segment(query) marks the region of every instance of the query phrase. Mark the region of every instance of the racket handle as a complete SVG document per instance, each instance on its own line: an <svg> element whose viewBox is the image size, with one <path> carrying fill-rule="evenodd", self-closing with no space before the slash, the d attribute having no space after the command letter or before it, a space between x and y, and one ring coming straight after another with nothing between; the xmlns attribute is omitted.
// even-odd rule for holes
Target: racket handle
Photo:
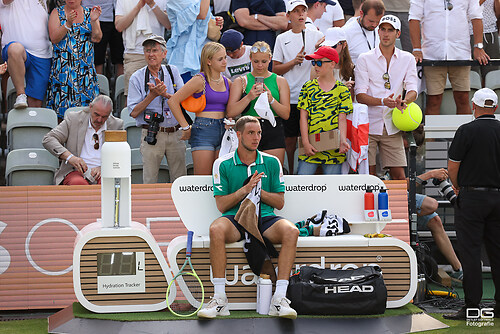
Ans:
<svg viewBox="0 0 500 334"><path fill-rule="evenodd" d="M194 233L193 231L188 231L187 239L186 254L187 257L190 257L192 252L192 241Z"/></svg>

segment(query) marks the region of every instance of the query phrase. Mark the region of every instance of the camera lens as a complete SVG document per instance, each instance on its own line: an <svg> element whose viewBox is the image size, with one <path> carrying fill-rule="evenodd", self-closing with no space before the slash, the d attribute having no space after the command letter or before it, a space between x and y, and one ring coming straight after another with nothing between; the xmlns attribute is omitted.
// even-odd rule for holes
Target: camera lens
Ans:
<svg viewBox="0 0 500 334"><path fill-rule="evenodd" d="M456 195L451 185L447 180L443 180L441 181L438 179L434 178L432 182L436 186L438 186L440 191L445 198L453 205L455 205L456 199Z"/></svg>

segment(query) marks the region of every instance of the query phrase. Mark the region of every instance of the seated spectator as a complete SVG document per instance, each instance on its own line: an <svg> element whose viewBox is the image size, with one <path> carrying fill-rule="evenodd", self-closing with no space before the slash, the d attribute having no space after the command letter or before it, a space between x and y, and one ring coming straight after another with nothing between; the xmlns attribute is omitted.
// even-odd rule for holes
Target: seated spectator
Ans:
<svg viewBox="0 0 500 334"><path fill-rule="evenodd" d="M145 58L148 65L134 73L131 78L127 103L130 116L136 118L136 125L142 128L142 139L140 149L143 159L143 184L158 183L158 175L161 162L163 157L167 158L171 183L179 177L187 174L185 159L186 145L181 139L182 133L178 122L173 116L168 106L167 100L175 93L174 84L179 90L184 84L177 68L171 64L169 70L162 62L166 56L166 43L163 37L152 35L143 42ZM155 112L163 117L163 121L158 122L159 128L155 138L151 138L146 142L149 125L145 120L146 112L150 115Z"/></svg>
<svg viewBox="0 0 500 334"><path fill-rule="evenodd" d="M175 94L168 100L168 104L174 116L181 126L184 133L181 139L188 139L191 146L195 175L210 175L212 171L212 166L218 155L221 145L222 137L225 131L223 123L231 86L231 82L221 74L226 70L226 51L223 45L215 42L208 42L203 48L201 54L201 73L195 76L189 81ZM190 96L197 98L203 94L205 94L206 100L206 105L204 110L197 113L191 128L182 113L180 103Z"/></svg>
<svg viewBox="0 0 500 334"><path fill-rule="evenodd" d="M148 36L152 34L160 36L164 35L165 28L170 29L171 25L168 17L166 13L166 0L117 0L115 10L115 27L118 32L122 32L122 36L124 44L124 96L128 95L129 80L132 74L137 70L147 65L144 56L142 43Z"/></svg>
<svg viewBox="0 0 500 334"><path fill-rule="evenodd" d="M352 99L354 103L354 65L350 56L349 50L344 31L337 27L329 28L325 37L325 41L321 45L332 46L337 52L339 56L339 61L336 65L334 69L335 78L344 84L350 91Z"/></svg>
<svg viewBox="0 0 500 334"><path fill-rule="evenodd" d="M49 19L49 33L53 46L53 59L47 98L47 107L54 109L60 119L64 119L64 114L67 108L77 106L87 106L99 94L99 90L94 63L94 42L99 42L102 36L100 25L98 20L101 13L101 7L95 6L91 9L81 6L81 0L76 0L53 10Z"/></svg>
<svg viewBox="0 0 500 334"><path fill-rule="evenodd" d="M47 29L48 19L46 3L33 0L0 0L0 20L2 27L2 59L7 62L9 72L17 94L14 108L41 107L46 93L51 67L52 50Z"/></svg>
<svg viewBox="0 0 500 334"><path fill-rule="evenodd" d="M93 100L88 109L69 113L66 117L60 124L45 135L42 142L44 147L52 154L61 160L61 164L54 177L56 185L62 184L67 185L86 185L94 183L100 183L101 168L101 149L104 142L104 130L118 130L123 129L123 120L115 118L111 113L113 109L113 105L111 100L108 96L100 95Z"/></svg>
<svg viewBox="0 0 500 334"><path fill-rule="evenodd" d="M227 58L227 64L226 69L223 74L233 82L238 77L246 74L251 71L250 46L243 45L243 34L233 29L229 29L223 33L220 42L226 49Z"/></svg>
<svg viewBox="0 0 500 334"><path fill-rule="evenodd" d="M277 157L283 165L285 153L285 136L284 132L283 119L288 119L290 114L290 90L286 79L268 70L272 57L271 49L267 43L261 41L254 44L251 49L250 57L253 67L252 72L247 74L237 79L233 84L230 94L227 109L227 116L233 118L241 114L246 115L253 116L258 118L262 129L262 139L259 145L259 150ZM255 108L256 102L263 92L267 93L266 98L268 103L270 117L265 118L260 116ZM257 82L257 78L262 81Z"/></svg>
<svg viewBox="0 0 500 334"><path fill-rule="evenodd" d="M82 0L82 5L86 7L90 7L99 5L102 10L99 20L103 35L101 41L94 44L94 62L97 74L104 74L104 66L106 59L106 53L109 45L111 63L116 66L116 78L123 73L123 57L124 49L122 36L116 29L114 23L114 15L116 0Z"/></svg>
<svg viewBox="0 0 500 334"><path fill-rule="evenodd" d="M286 17L286 7L283 0L232 0L234 15L239 26L245 28L244 37L244 44L251 45L259 41L265 41L273 51L276 38L276 31L287 30L288 21Z"/></svg>
<svg viewBox="0 0 500 334"><path fill-rule="evenodd" d="M342 174L342 164L346 158L346 154L350 147L346 139L347 131L347 123L346 118L353 110L351 97L348 88L335 79L333 70L340 59L335 49L328 46L322 46L313 54L307 55L306 59L311 61L318 78L309 81L304 84L300 93L298 104L300 111L300 126L301 138L305 154L299 155L298 170L298 175L311 175L315 174L317 167L321 165L324 174ZM339 148L325 151L319 151L309 142L309 134L315 134L330 131L339 129L340 144Z"/></svg>

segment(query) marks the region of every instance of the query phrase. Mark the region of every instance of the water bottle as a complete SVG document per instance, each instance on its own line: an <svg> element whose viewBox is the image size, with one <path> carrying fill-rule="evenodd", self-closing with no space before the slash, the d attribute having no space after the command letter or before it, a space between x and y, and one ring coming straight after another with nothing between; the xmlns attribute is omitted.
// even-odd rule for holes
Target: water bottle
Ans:
<svg viewBox="0 0 500 334"><path fill-rule="evenodd" d="M368 186L364 195L364 211L365 221L373 221L377 220L377 213L375 209L374 200L374 195L370 186Z"/></svg>
<svg viewBox="0 0 500 334"><path fill-rule="evenodd" d="M272 295L272 282L269 275L265 274L261 274L257 282L257 305L256 309L257 313L267 315L269 311Z"/></svg>
<svg viewBox="0 0 500 334"><path fill-rule="evenodd" d="M388 199L388 195L386 191L387 190L383 188L379 190L378 199L378 211L379 219L383 221L388 221L392 220L392 217L391 212L389 209Z"/></svg>

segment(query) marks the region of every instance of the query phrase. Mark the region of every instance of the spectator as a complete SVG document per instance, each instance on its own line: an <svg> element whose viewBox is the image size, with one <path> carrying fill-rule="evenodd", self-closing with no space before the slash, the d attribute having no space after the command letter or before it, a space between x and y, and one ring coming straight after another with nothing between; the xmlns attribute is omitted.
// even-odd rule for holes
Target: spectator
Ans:
<svg viewBox="0 0 500 334"><path fill-rule="evenodd" d="M298 105L300 112L300 128L301 138L305 153L299 156L298 175L311 175L315 174L317 167L321 165L324 174L341 174L341 167L346 158L345 154L350 149L346 139L347 129L346 115L353 112L352 101L348 88L335 79L333 69L340 60L336 50L328 46L322 46L313 54L307 55L306 59L312 61L317 77L305 83L300 93ZM340 148L323 151L318 151L309 141L309 135L336 130L338 129L339 135Z"/></svg>
<svg viewBox="0 0 500 334"><path fill-rule="evenodd" d="M255 42L262 41L266 42L272 50L274 46L276 38L276 31L287 29L288 21L286 18L286 10L284 0L233 0L232 3L235 18L240 27L245 28L244 35L244 44L252 46Z"/></svg>
<svg viewBox="0 0 500 334"><path fill-rule="evenodd" d="M225 131L223 123L231 87L231 82L221 74L226 70L226 51L223 45L215 42L208 42L203 48L201 54L201 73L195 76L189 81L175 94L168 100L168 104L174 116L180 124L184 133L182 139L190 139L191 150L193 159L194 169L194 175L210 175L211 173L213 164L217 157L220 149L222 137ZM182 113L180 103L190 96L197 98L201 96L204 93L206 100L206 107L202 111L197 113L195 120L191 128Z"/></svg>
<svg viewBox="0 0 500 334"><path fill-rule="evenodd" d="M461 284L463 274L461 264L455 252L448 236L445 231L441 220L436 211L438 207L438 202L434 198L420 194L416 194L416 205L418 218L418 229L421 230L427 228L431 231L432 236L438 248L443 255L452 267L453 271L450 275L454 282ZM417 177L417 183L424 185L427 184L428 180L435 178L441 181L448 179L448 174L446 169L441 168L428 171L418 176Z"/></svg>
<svg viewBox="0 0 500 334"><path fill-rule="evenodd" d="M485 52L483 46L483 32L482 15L478 0L456 0L452 1L432 0L417 1L411 0L409 19L410 32L413 49L413 53L418 63L424 59L435 60L470 60L470 39L468 31L468 21L472 21L474 40L474 57L483 65L488 63L489 56ZM451 83L456 106L457 114L470 114L469 96L470 86L470 66L429 66L424 69L424 74L427 92L426 114L433 115L439 114L447 76Z"/></svg>
<svg viewBox="0 0 500 334"><path fill-rule="evenodd" d="M76 0L53 10L49 19L49 33L53 46L53 59L47 95L47 107L54 109L60 119L64 118L64 114L67 108L77 106L87 106L99 93L99 89L94 64L94 43L99 42L102 36L102 32L98 20L102 10L99 6L95 6L91 9L81 6L81 0Z"/></svg>
<svg viewBox="0 0 500 334"><path fill-rule="evenodd" d="M352 60L355 65L359 56L359 55L374 49L379 46L379 37L376 31L378 25L381 18L384 14L385 8L383 2L380 0L365 0L361 6L360 15L357 19L353 19L347 22L342 28L344 30L347 40Z"/></svg>
<svg viewBox="0 0 500 334"><path fill-rule="evenodd" d="M291 29L279 35L276 40L273 58L273 72L284 77L287 81L290 87L290 115L288 119L283 121L284 127L286 151L288 162L289 173L293 175L294 167L294 155L297 144L297 138L300 134L300 127L299 122L300 112L297 106L300 91L304 83L310 79L312 67L310 62L304 62L304 55L313 53L324 39L323 34L316 29L307 29L305 24L308 10L305 0L291 0L289 3L287 16L291 22Z"/></svg>
<svg viewBox="0 0 500 334"><path fill-rule="evenodd" d="M346 22L355 15L355 7L354 2L360 0L338 0L339 4L341 7L344 13L344 18Z"/></svg>
<svg viewBox="0 0 500 334"><path fill-rule="evenodd" d="M229 29L223 33L220 42L225 48L227 56L228 56L226 69L223 74L233 82L237 77L244 75L252 70L250 55L250 46L243 45L243 34L233 29Z"/></svg>
<svg viewBox="0 0 500 334"><path fill-rule="evenodd" d="M344 15L343 11L337 0L332 0L334 3L334 5L326 5L326 12L318 19L314 23L323 34L326 34L326 29L334 27L341 27L345 24Z"/></svg>
<svg viewBox="0 0 500 334"><path fill-rule="evenodd" d="M99 18L101 28L103 35L100 42L94 44L94 62L97 75L98 74L104 74L104 65L106 58L106 52L109 45L111 63L116 66L116 78L123 73L123 55L124 49L122 36L116 29L114 23L114 15L116 0L82 0L82 6L89 7L100 5L102 12Z"/></svg>
<svg viewBox="0 0 500 334"><path fill-rule="evenodd" d="M483 293L482 286L481 248L484 244L490 263L492 276L495 289L495 306L493 315L498 318L500 310L500 245L498 241L500 237L499 225L500 217L500 123L495 117L494 113L498 105L498 95L489 88L482 88L475 93L472 100L475 120L460 126L456 132L449 149L448 170L451 181L455 189L459 192L455 209L455 224L460 257L463 268L463 286L465 297L465 306L455 314L444 315L445 319L462 320L469 320L467 308L479 308Z"/></svg>
<svg viewBox="0 0 500 334"><path fill-rule="evenodd" d="M41 107L46 93L50 73L52 52L47 26L48 22L47 6L43 1L29 0L0 0L0 20L2 27L2 58L8 65L8 70L17 93L14 108L37 107Z"/></svg>
<svg viewBox="0 0 500 334"><path fill-rule="evenodd" d="M325 40L322 45L330 46L334 48L337 52L339 56L339 62L335 65L334 72L335 78L344 84L349 90L351 94L351 98L354 103L354 65L351 59L344 31L338 27L336 27L327 29L327 35L325 36Z"/></svg>
<svg viewBox="0 0 500 334"><path fill-rule="evenodd" d="M131 116L135 118L137 126L142 128L142 139L140 149L143 159L143 184L158 183L158 175L161 162L165 155L169 167L170 183L179 177L187 174L185 159L186 145L181 139L182 133L178 122L173 116L168 106L167 100L175 93L174 84L178 89L184 85L178 69L174 65L162 65L162 61L166 58L167 53L165 39L160 36L151 35L145 39L143 43L145 59L148 65L138 70L131 76L127 103ZM145 116L157 113L163 117L163 121L158 122L159 128L155 138L148 139L147 143L145 137L149 135L148 130L150 122L146 122ZM170 70L166 67L170 66Z"/></svg>
<svg viewBox="0 0 500 334"><path fill-rule="evenodd" d="M380 38L380 46L368 52L360 55L355 70L356 81L355 90L357 101L368 106L369 124L369 166L370 174L376 175L376 161L377 147L379 151L383 169L388 168L392 179L405 180L404 168L406 164L406 159L402 135L392 122L392 109L396 107L402 110L417 98L417 75L415 58L409 53L395 48L395 40L400 34L401 23L397 17L390 15L386 15L381 19L378 31ZM406 96L402 99L403 87L407 91Z"/></svg>
<svg viewBox="0 0 500 334"><path fill-rule="evenodd" d="M137 70L147 65L143 52L143 48L142 44L147 37L151 35L156 35L163 36L165 28L170 29L171 25L166 13L166 0L117 0L115 10L115 26L117 31L122 33L124 45L124 85L125 83L124 95L128 96L129 81L132 74Z"/></svg>
<svg viewBox="0 0 500 334"><path fill-rule="evenodd" d="M331 0L306 0L308 8L307 13L307 18L305 23L307 28L317 30L319 30L316 24L316 20L322 17L322 16L326 11L326 6L336 4Z"/></svg>
<svg viewBox="0 0 500 334"><path fill-rule="evenodd" d="M269 315L295 319L297 315L296 311L289 306L290 302L286 297L289 276L295 259L296 245L299 231L290 221L275 215L274 210L284 207L284 195L285 187L280 163L276 158L260 152L257 147L261 137L261 129L258 120L253 117L245 116L238 120L235 127L239 142L237 150L218 159L214 166L213 175L214 195L217 207L223 215L215 220L210 227L210 261L213 272L214 296L208 304L198 312L198 316L204 318L212 318L230 315L228 308L228 302L225 291L226 245L244 239L245 235L249 238L242 226L242 219L236 219L239 208L246 196L254 193L254 187L261 183L259 198L262 223L258 225L259 236L274 244L281 244L278 260L279 264L275 291L271 301ZM246 179L250 180L244 185ZM256 243L260 242L255 238Z"/></svg>
<svg viewBox="0 0 500 334"><path fill-rule="evenodd" d="M100 95L95 98L87 109L69 113L63 121L55 128L45 135L43 139L43 146L52 154L61 160L61 164L54 177L56 185L62 184L67 185L87 185L95 182L100 183L101 149L104 142L104 131L109 130L119 130L123 128L123 120L115 118L111 113L113 109L113 105L111 100L108 96Z"/></svg>
<svg viewBox="0 0 500 334"><path fill-rule="evenodd" d="M478 0L481 6L483 17L482 21L483 23L483 29L484 49L490 58L495 59L500 59L499 41L498 36L497 19L500 15L500 0ZM481 74L483 87L487 73L498 69L498 66L489 65L489 66L472 67L471 69ZM474 51L474 43L473 28L471 23L469 23L470 43L472 51ZM471 57L474 57L473 52Z"/></svg>
<svg viewBox="0 0 500 334"><path fill-rule="evenodd" d="M176 66L179 70L184 81L185 82L189 81L193 75L197 74L200 70L200 57L203 46L207 43L209 22L213 18L209 8L210 4L210 0L177 0L177 1L167 1L167 12L172 23L172 33L170 38L167 43L168 57L168 63Z"/></svg>
<svg viewBox="0 0 500 334"><path fill-rule="evenodd" d="M386 9L385 14L389 15L393 15L399 18L401 22L401 33L400 37L401 45L403 50L408 52L412 52L413 50L411 42L409 29L408 18L408 14L410 6L410 0L383 0Z"/></svg>
<svg viewBox="0 0 500 334"><path fill-rule="evenodd" d="M274 73L268 72L269 64L272 58L272 53L269 45L265 42L256 42L251 49L250 59L252 60L253 70L245 76L238 78L233 84L230 94L227 109L227 113L228 117L235 117L241 114L258 117L261 124L262 132L262 139L259 145L259 150L277 157L283 165L285 153L285 142L283 120L289 119L290 109L290 90L286 79ZM265 96L268 102L269 114L267 118L261 117L255 109L256 102L263 92L267 92ZM256 81L257 76L261 82ZM265 104L265 101L260 100Z"/></svg>

